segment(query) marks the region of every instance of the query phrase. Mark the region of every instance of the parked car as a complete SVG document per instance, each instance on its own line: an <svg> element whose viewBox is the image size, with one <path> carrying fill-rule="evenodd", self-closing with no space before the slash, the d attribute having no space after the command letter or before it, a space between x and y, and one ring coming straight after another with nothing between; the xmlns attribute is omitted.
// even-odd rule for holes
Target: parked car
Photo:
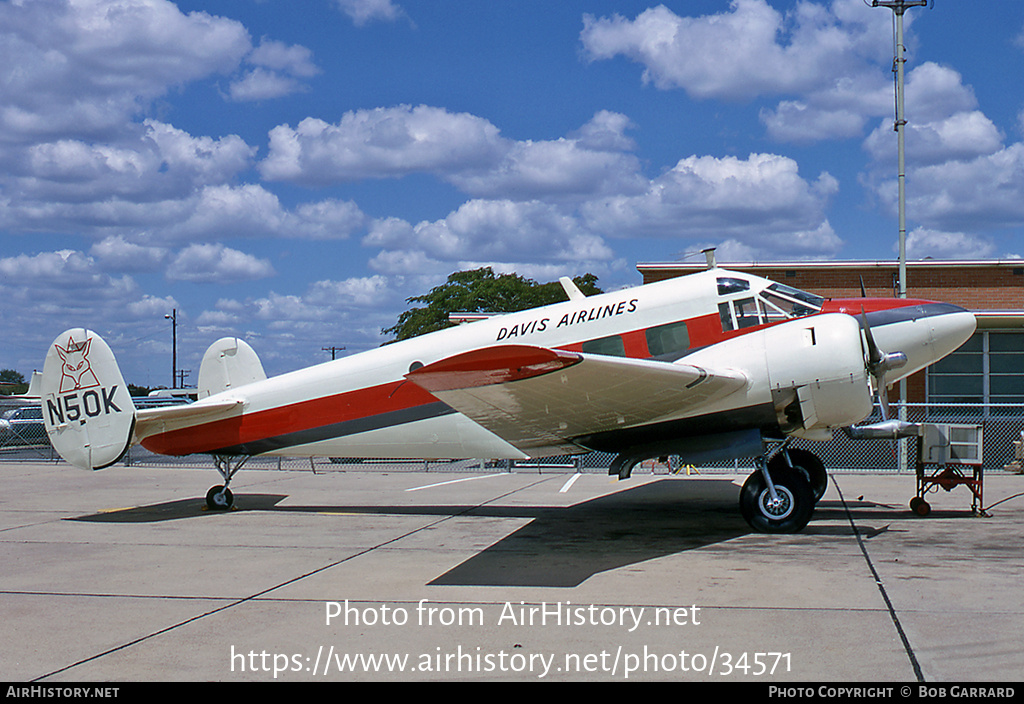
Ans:
<svg viewBox="0 0 1024 704"><path fill-rule="evenodd" d="M0 417L0 447L32 445L43 444L47 442L47 437L43 423L42 410L41 406L29 405L4 411Z"/></svg>

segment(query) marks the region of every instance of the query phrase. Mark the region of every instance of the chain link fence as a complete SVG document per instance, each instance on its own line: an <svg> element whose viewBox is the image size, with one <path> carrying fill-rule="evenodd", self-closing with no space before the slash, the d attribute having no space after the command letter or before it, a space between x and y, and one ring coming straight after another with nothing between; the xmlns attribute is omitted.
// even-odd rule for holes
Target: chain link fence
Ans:
<svg viewBox="0 0 1024 704"><path fill-rule="evenodd" d="M605 473L615 456L610 453L595 452L581 455L518 461L482 459L465 460L423 459L418 460L398 459L392 460L339 458L253 457L246 464L246 469L276 469L297 471L458 472L499 471L543 473ZM917 423L952 423L984 426L984 469L1001 469L1014 460L1013 441L1020 441L1024 425L1024 406L1011 404L966 404L955 406L932 404L907 404L907 421ZM792 446L806 448L821 457L826 466L833 471L913 472L915 447L912 441L876 440L854 440L837 431L830 442L795 440ZM39 404L8 402L0 407L0 461L61 461L47 441ZM693 467L682 465L677 458L669 457L667 461L649 460L637 466L633 473L728 473L750 470L754 463L748 458ZM174 466L208 468L212 466L211 457L204 455L169 457L155 454L137 446L131 448L120 463L129 466ZM899 442L907 442L908 467L899 468ZM877 410L866 422L878 422L881 418ZM896 418L901 406L893 404L892 414Z"/></svg>

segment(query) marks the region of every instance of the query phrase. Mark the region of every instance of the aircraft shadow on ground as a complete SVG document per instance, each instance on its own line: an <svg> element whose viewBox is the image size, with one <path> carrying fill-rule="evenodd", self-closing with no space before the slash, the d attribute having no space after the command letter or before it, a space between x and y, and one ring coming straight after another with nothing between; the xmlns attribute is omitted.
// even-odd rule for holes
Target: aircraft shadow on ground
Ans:
<svg viewBox="0 0 1024 704"><path fill-rule="evenodd" d="M235 499L240 511L298 512L303 513L360 513L378 515L411 515L516 518L532 519L529 523L429 583L434 585L547 586L563 587L576 586L596 573L728 540L751 532L737 510L738 487L728 480L681 481L660 480L566 507L437 505L391 506L343 506L339 505L279 506L286 496L277 494L238 494ZM207 510L201 497L176 501L80 516L68 520L110 523L143 523L225 515Z"/></svg>
<svg viewBox="0 0 1024 704"><path fill-rule="evenodd" d="M567 507L440 505L334 505L280 506L287 494L237 494L236 510L277 512L511 518L531 519L529 523L428 583L452 586L533 586L572 587L601 572L728 541L752 532L737 510L738 487L729 480L682 481L667 479L648 483ZM207 511L202 497L81 516L68 520L111 523L142 523L226 515L221 512ZM841 502L821 501L810 524L803 532L810 536L852 535L846 506ZM854 514L866 509L872 523L889 518L897 522L912 518L909 510L866 502L852 504ZM857 522L861 537L871 538L889 530L889 524L874 529Z"/></svg>
<svg viewBox="0 0 1024 704"><path fill-rule="evenodd" d="M430 585L574 587L598 573L726 541L749 533L750 529L739 514L737 507L738 487L727 480L684 481L660 480L568 507L542 510L533 521L430 582ZM481 515L475 509L467 515Z"/></svg>

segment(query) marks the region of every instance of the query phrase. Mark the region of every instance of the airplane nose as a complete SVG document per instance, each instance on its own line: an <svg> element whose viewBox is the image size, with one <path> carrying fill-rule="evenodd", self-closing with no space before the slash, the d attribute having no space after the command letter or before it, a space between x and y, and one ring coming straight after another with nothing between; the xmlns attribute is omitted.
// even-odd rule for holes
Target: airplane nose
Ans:
<svg viewBox="0 0 1024 704"><path fill-rule="evenodd" d="M923 308L937 307L936 314L931 316L934 352L937 360L953 352L965 343L975 332L977 325L976 317L970 312L960 307L949 304L928 304Z"/></svg>
<svg viewBox="0 0 1024 704"><path fill-rule="evenodd" d="M908 376L947 356L966 342L975 331L977 322L974 315L961 307L947 303L916 302L906 306L873 312L866 316L881 349L887 352L901 352L907 356L909 362L896 373L886 377L886 382L890 384Z"/></svg>

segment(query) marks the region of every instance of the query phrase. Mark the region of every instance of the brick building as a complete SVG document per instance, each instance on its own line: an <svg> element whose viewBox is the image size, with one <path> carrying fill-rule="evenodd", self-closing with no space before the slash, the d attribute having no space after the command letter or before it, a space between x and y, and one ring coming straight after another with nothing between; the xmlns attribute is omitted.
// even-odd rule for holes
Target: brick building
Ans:
<svg viewBox="0 0 1024 704"><path fill-rule="evenodd" d="M926 260L907 262L907 297L955 304L976 313L979 331L960 350L908 381L908 403L977 409L986 418L995 415L1021 416L1024 404L1024 260L973 260L949 261ZM724 268L747 272L830 298L852 298L861 296L861 284L868 297L895 296L898 290L898 267L895 261L833 261L829 262L777 262L720 264ZM645 284L703 270L704 262L638 263Z"/></svg>

